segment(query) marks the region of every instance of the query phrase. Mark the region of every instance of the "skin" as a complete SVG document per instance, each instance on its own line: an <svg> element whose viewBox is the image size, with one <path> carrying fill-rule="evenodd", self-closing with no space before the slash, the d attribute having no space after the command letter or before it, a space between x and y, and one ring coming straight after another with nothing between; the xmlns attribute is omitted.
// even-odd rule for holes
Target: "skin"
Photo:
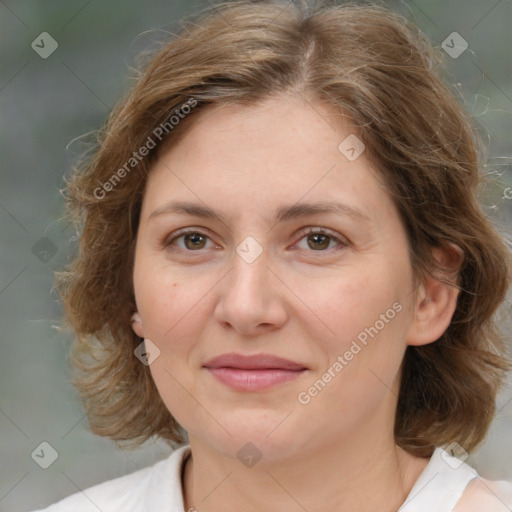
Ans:
<svg viewBox="0 0 512 512"><path fill-rule="evenodd" d="M137 335L152 340L161 354L149 367L164 403L188 433L192 452L184 474L185 509L236 511L397 511L429 460L412 457L394 443L393 428L402 359L407 346L435 342L448 327L456 305L457 290L430 277L415 290L405 231L396 209L365 152L351 162L337 148L349 134L358 134L349 119L318 101L282 93L250 107L206 107L177 144L164 149L150 172L144 195L135 253L134 284L138 315L133 327ZM304 364L309 369L296 379L263 392L234 391L217 380L203 366L210 358L229 352L248 354L269 353ZM372 326L396 302L403 307L306 406L296 398L324 374L365 328ZM341 213L319 213L276 223L272 212L280 206L337 200L365 214L367 221ZM172 200L190 201L220 211L225 220L199 218L188 214L150 214ZM250 264L236 253L236 248L248 235L254 238L264 251ZM248 441L256 447L262 458L249 469L237 457L237 453ZM195 244L182 235L170 241L180 228L198 229L207 236ZM436 258L455 269L460 262L452 253L436 251ZM303 232L307 226L328 230L327 243Z"/></svg>

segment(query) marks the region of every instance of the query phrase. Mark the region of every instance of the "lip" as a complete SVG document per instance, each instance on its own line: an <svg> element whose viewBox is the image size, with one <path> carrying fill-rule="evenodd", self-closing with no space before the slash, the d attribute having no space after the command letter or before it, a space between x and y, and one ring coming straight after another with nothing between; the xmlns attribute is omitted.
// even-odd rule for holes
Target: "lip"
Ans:
<svg viewBox="0 0 512 512"><path fill-rule="evenodd" d="M221 355L210 360L203 365L209 372L221 382L231 388L240 391L263 391L296 379L309 369L302 364L269 354L245 355L232 353Z"/></svg>

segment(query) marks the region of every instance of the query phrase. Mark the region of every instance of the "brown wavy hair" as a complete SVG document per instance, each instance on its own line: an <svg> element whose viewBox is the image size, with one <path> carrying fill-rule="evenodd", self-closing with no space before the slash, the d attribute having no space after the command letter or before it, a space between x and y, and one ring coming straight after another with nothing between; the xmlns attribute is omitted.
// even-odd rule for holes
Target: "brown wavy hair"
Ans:
<svg viewBox="0 0 512 512"><path fill-rule="evenodd" d="M443 275L432 255L432 248L455 244L465 252L458 277L459 297L451 324L438 341L424 346L409 346L405 355L395 423L396 443L417 456L430 456L434 447L456 442L471 452L484 438L495 412L495 398L510 364L504 352L505 340L493 317L510 286L510 255L504 241L483 213L476 197L482 178L477 128L444 81L441 50L433 49L425 35L407 19L379 5L328 5L323 2L252 2L248 0L218 4L183 21L178 37L164 42L149 59L130 93L114 108L98 137L95 152L75 167L65 189L68 213L78 226L79 250L67 270L57 274L57 287L63 299L66 317L76 334L71 353L72 381L80 392L92 431L129 448L157 435L171 443L182 443L186 434L162 402L148 368L134 356L134 348L142 341L132 332L130 320L135 308L132 274L135 242L146 178L162 144L172 144L194 121L194 116L206 105L252 105L282 91L309 99L320 100L347 114L358 127L368 155L397 207L407 231L411 264L418 283L428 274ZM181 119L160 142L155 136L155 129L168 121L173 113ZM157 147L141 152L151 138ZM183 104L196 105L185 117Z"/></svg>

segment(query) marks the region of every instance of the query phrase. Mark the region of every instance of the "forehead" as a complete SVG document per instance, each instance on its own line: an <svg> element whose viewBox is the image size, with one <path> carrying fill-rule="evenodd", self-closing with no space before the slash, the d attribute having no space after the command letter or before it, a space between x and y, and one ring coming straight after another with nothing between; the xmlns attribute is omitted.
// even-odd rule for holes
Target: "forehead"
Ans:
<svg viewBox="0 0 512 512"><path fill-rule="evenodd" d="M341 202L369 217L378 217L394 206L378 180L378 175L364 151L354 160L346 147L360 140L358 131L347 116L322 102L304 99L296 95L277 95L257 104L249 106L227 106L209 105L199 112L187 129L174 144L170 141L150 171L144 202L152 209L146 215L172 201L188 199L235 217L249 208L266 214L284 203Z"/></svg>

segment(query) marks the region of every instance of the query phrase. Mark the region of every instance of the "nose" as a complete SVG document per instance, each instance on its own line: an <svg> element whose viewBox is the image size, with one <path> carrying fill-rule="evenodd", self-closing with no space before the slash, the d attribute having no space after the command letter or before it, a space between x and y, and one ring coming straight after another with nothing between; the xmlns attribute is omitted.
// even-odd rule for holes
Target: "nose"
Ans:
<svg viewBox="0 0 512 512"><path fill-rule="evenodd" d="M280 328L287 321L288 315L285 296L286 288L276 274L269 266L265 251L254 261L250 264L237 254L234 256L233 267L222 281L219 298L214 313L215 319L225 327L229 327L244 335L257 335Z"/></svg>

